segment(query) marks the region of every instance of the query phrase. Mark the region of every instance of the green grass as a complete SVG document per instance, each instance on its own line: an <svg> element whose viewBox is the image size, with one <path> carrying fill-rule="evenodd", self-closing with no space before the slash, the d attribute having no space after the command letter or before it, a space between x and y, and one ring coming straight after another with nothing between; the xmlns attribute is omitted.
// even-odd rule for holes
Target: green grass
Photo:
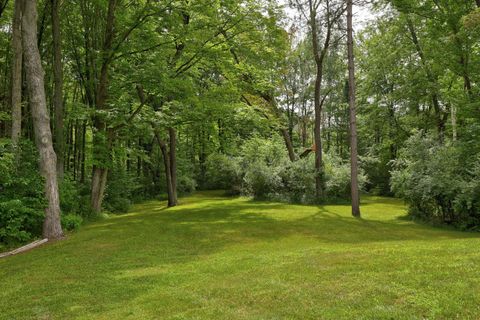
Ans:
<svg viewBox="0 0 480 320"><path fill-rule="evenodd" d="M182 200L182 206L166 210L164 202L150 202L135 206L130 214L113 217L87 225L64 241L53 243L26 253L0 260L0 319L408 319L480 319L480 235L465 233L419 225L404 219L405 208L399 200L373 197L363 199L363 220L351 219L349 207L344 205L306 206L266 202L254 202L244 198L222 198L216 193L201 193Z"/></svg>

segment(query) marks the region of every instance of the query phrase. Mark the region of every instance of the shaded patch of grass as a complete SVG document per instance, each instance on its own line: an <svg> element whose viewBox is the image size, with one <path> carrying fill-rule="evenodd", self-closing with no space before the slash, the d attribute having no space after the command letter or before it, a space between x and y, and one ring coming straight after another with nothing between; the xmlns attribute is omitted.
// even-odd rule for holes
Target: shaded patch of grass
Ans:
<svg viewBox="0 0 480 320"><path fill-rule="evenodd" d="M215 192L194 194L181 200L182 206L167 209L164 202L148 202L134 206L130 213L91 223L64 241L51 244L28 253L0 260L0 319L353 319L477 319L480 315L480 270L479 235L434 228L401 219L407 212L399 200L377 197L363 198L362 219L351 218L349 205L306 206L269 202L257 202L244 198L226 198Z"/></svg>

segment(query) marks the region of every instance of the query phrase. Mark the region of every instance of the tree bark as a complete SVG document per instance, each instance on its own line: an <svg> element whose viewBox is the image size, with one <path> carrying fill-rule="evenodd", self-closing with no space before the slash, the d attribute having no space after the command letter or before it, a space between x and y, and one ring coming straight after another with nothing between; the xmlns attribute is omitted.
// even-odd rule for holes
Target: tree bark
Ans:
<svg viewBox="0 0 480 320"><path fill-rule="evenodd" d="M315 155L316 183L316 195L317 199L322 199L324 191L322 143L321 134L322 112L323 101L321 97L321 89L323 78L323 64L325 56L329 47L332 28L330 21L329 12L327 12L327 31L322 49L320 49L319 44L320 38L319 40L317 21L317 12L314 5L310 0L309 5L310 9L309 13L311 17L309 22L312 34L312 44L314 57L316 65L316 75L314 91L314 113L315 117L314 122L314 135Z"/></svg>
<svg viewBox="0 0 480 320"><path fill-rule="evenodd" d="M351 189L352 215L355 217L360 217L360 207L358 183L358 162L357 139L356 116L356 95L355 72L354 54L353 45L354 47L353 38L353 5L352 0L347 0L347 36L348 58L349 84L349 96L350 118L350 143L351 165Z"/></svg>
<svg viewBox="0 0 480 320"><path fill-rule="evenodd" d="M42 68L40 55L37 45L37 4L35 0L25 0L22 23L23 46L24 50L26 75L29 96L32 112L36 143L40 157L40 166L41 172L45 180L45 195L48 202L48 206L45 210L45 220L43 226L43 234L45 238L52 239L57 239L62 237L63 233L60 221L60 208L57 177L56 166L56 155L53 148L52 135L50 128L50 121L47 109L44 85L44 72Z"/></svg>
<svg viewBox="0 0 480 320"><path fill-rule="evenodd" d="M52 27L53 45L54 49L53 58L54 88L54 93L53 102L55 113L55 149L57 156L57 173L59 181L63 180L64 170L64 116L63 93L63 69L61 43L61 30L59 14L59 4L60 0L51 0L51 11Z"/></svg>
<svg viewBox="0 0 480 320"><path fill-rule="evenodd" d="M290 161L294 162L296 159L296 155L294 151L293 146L289 133L286 128L281 128L280 131L283 137L288 153Z"/></svg>
<svg viewBox="0 0 480 320"><path fill-rule="evenodd" d="M12 25L12 47L13 51L12 74L11 99L12 107L12 120L11 137L14 148L17 148L21 135L22 113L21 107L22 93L22 14L23 0L16 0L14 6L14 15Z"/></svg>
<svg viewBox="0 0 480 320"><path fill-rule="evenodd" d="M164 161L165 173L167 187L168 203L168 207L172 207L176 205L174 201L173 194L173 190L171 176L171 172L170 159L166 143L161 138L160 134L157 129L156 131L155 129L155 136L160 147Z"/></svg>
<svg viewBox="0 0 480 320"><path fill-rule="evenodd" d="M176 131L174 128L170 127L171 128L168 128L170 144L169 146L170 152L169 151L170 165L171 186L172 188L172 205L170 206L176 206L178 202L177 191L177 175L176 152Z"/></svg>
<svg viewBox="0 0 480 320"><path fill-rule="evenodd" d="M450 109L451 109L451 115L452 133L452 139L453 141L457 141L457 117L456 113L457 113L455 104L454 106L453 104Z"/></svg>
<svg viewBox="0 0 480 320"><path fill-rule="evenodd" d="M110 52L112 47L114 34L116 4L116 0L109 0L108 5L105 34L105 38L103 46L103 59L98 86L96 92L96 109L100 110L104 109L108 93L108 73L111 60ZM91 205L92 209L95 213L99 213L101 211L108 170L105 163L101 165L97 163L93 167L91 193ZM97 136L98 134L102 134L108 135L104 121L97 116L94 120L94 124L95 128L98 133L94 136L94 144L104 143L103 139ZM106 145L98 149L98 152L103 153L109 153L105 156L109 158L110 147ZM110 136L105 139L110 140ZM106 142L108 145L109 141Z"/></svg>

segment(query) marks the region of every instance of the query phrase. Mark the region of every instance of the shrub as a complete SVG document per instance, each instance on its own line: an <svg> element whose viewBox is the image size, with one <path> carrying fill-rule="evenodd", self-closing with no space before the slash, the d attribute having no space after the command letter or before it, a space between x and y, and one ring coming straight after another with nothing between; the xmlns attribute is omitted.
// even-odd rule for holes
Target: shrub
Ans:
<svg viewBox="0 0 480 320"><path fill-rule="evenodd" d="M74 214L66 214L68 215L63 215L61 216L61 220L62 228L67 231L78 230L81 225L83 221L82 217L79 216Z"/></svg>
<svg viewBox="0 0 480 320"><path fill-rule="evenodd" d="M20 154L16 156L12 153L9 140L0 140L0 242L10 245L26 242L37 236L41 235L43 219L44 219L44 210L46 203L43 192L44 188L44 182L38 171L37 153L33 144L29 141L22 141L20 144Z"/></svg>
<svg viewBox="0 0 480 320"><path fill-rule="evenodd" d="M279 167L269 166L266 164L259 161L255 164L250 164L245 174L244 181L244 189L246 193L252 195L257 199L266 199L274 197L281 189L282 185L282 181L279 175L278 168Z"/></svg>
<svg viewBox="0 0 480 320"><path fill-rule="evenodd" d="M194 192L196 189L196 182L194 178L193 180L193 177L181 174L182 175L177 176L177 192L181 194L186 194Z"/></svg>
<svg viewBox="0 0 480 320"><path fill-rule="evenodd" d="M81 205L83 204L81 200L79 189L75 182L69 176L65 176L63 180L59 185L60 200L62 212L69 213L78 213L82 211Z"/></svg>
<svg viewBox="0 0 480 320"><path fill-rule="evenodd" d="M410 215L429 221L452 224L465 229L475 228L480 225L479 203L480 187L479 183L480 175L480 168L478 168L478 156L472 158L464 155L464 150L455 144L442 145L430 136L425 136L420 132L414 135L409 139L400 153L399 159L395 161L391 182L392 189L398 196L403 198L408 203ZM464 161L471 162L471 164L465 164Z"/></svg>
<svg viewBox="0 0 480 320"><path fill-rule="evenodd" d="M206 164L206 189L219 189L226 190L230 194L238 194L241 189L243 174L239 160L240 159L221 154L213 154L208 157Z"/></svg>
<svg viewBox="0 0 480 320"><path fill-rule="evenodd" d="M36 236L41 234L42 226L44 215L43 211L28 207L20 200L17 199L1 202L0 203L0 242L10 245L25 242Z"/></svg>
<svg viewBox="0 0 480 320"><path fill-rule="evenodd" d="M315 194L315 171L313 161L309 158L304 158L294 162L287 162L279 173L283 183L284 188L283 192L290 202L299 203L306 203L313 202Z"/></svg>
<svg viewBox="0 0 480 320"><path fill-rule="evenodd" d="M350 162L342 161L340 158L326 154L324 162L325 171L326 189L327 196L331 198L337 198L346 199L350 197L351 173ZM358 181L359 189L362 190L366 184L367 178L363 170L359 167L358 176Z"/></svg>
<svg viewBox="0 0 480 320"><path fill-rule="evenodd" d="M127 212L129 209L131 204L131 200L134 196L135 191L140 188L135 177L131 176L128 172L121 167L117 170L112 170L110 174L105 192L104 203L105 209L112 212L119 213Z"/></svg>

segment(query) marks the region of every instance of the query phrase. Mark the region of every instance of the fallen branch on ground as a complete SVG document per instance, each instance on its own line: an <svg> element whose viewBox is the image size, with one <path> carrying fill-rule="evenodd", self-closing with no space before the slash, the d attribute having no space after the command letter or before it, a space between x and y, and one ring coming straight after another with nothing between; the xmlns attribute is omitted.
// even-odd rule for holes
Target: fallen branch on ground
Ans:
<svg viewBox="0 0 480 320"><path fill-rule="evenodd" d="M16 249L8 252L2 253L0 254L0 258L1 258L14 255L20 253L27 251L43 244L49 241L47 240L49 239L44 239L40 240L37 240L31 243Z"/></svg>

